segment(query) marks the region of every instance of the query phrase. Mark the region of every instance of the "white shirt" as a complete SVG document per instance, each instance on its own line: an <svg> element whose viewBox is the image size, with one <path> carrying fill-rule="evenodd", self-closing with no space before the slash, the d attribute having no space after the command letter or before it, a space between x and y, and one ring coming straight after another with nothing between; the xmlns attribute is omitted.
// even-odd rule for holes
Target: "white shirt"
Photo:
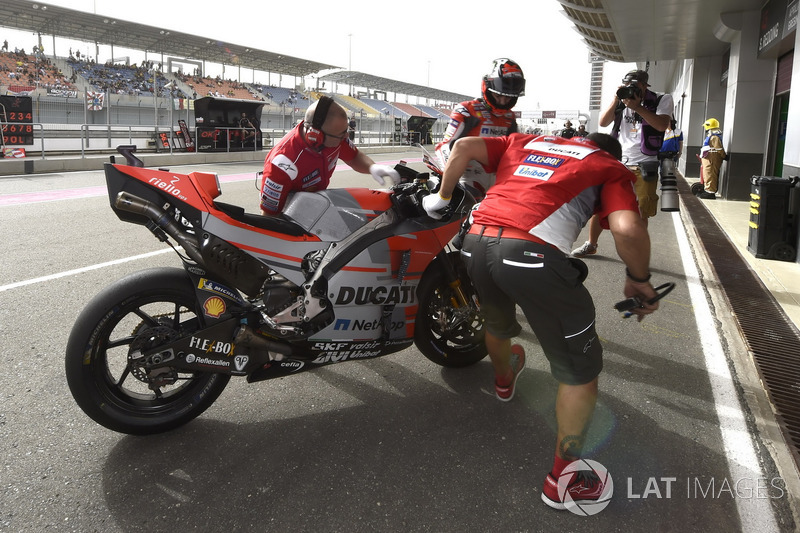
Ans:
<svg viewBox="0 0 800 533"><path fill-rule="evenodd" d="M621 143L623 152L623 161L630 165L644 161L653 161L657 160L657 155L646 155L641 152L641 131L642 123L633 121L635 113L630 109L626 107L623 111L618 140ZM671 94L664 94L659 103L656 110L656 115L663 115L672 116L674 105Z"/></svg>

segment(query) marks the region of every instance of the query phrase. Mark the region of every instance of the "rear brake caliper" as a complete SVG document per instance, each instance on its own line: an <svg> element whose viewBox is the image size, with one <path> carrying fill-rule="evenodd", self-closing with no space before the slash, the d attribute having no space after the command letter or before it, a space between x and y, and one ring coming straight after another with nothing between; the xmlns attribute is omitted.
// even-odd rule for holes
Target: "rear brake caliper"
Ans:
<svg viewBox="0 0 800 533"><path fill-rule="evenodd" d="M175 357L171 351L157 352L144 357L144 352L170 343L178 337L177 331L167 326L143 327L135 331L136 337L131 344L128 354L129 368L136 379L149 385L151 389L174 383L177 379L177 373L173 368L167 367L152 368L156 365L161 365Z"/></svg>

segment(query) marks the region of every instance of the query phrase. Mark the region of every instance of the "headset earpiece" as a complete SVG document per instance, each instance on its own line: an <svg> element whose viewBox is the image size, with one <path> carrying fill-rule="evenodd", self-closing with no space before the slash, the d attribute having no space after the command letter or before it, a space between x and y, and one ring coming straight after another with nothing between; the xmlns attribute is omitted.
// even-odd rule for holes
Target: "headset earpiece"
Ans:
<svg viewBox="0 0 800 533"><path fill-rule="evenodd" d="M334 101L332 97L322 96L319 100L313 114L311 124L305 124L305 140L313 149L320 150L324 147L325 137L325 133L321 130L330 108Z"/></svg>
<svg viewBox="0 0 800 533"><path fill-rule="evenodd" d="M317 129L312 126L305 124L305 139L309 146L313 149L317 150L321 149L324 145L325 135L322 131Z"/></svg>

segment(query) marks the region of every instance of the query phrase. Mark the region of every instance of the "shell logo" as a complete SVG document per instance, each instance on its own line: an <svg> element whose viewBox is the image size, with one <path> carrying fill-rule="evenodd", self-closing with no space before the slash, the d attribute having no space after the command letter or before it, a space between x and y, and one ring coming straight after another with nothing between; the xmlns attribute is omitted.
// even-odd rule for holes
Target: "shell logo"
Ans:
<svg viewBox="0 0 800 533"><path fill-rule="evenodd" d="M223 299L219 297L214 296L207 299L204 304L203 307L206 315L213 318L217 318L224 313L226 309L226 305Z"/></svg>

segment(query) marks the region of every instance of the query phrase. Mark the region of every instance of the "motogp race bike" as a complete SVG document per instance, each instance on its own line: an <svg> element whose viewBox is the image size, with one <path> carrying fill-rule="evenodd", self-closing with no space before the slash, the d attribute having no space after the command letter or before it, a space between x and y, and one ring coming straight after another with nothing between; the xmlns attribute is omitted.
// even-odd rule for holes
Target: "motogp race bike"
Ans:
<svg viewBox="0 0 800 533"><path fill-rule="evenodd" d="M476 200L460 186L440 221L427 216L420 202L429 192L429 173L419 173L402 163L395 167L404 179L390 190L340 189L292 195L281 218L246 213L243 208L218 201L221 193L217 174L198 172L184 174L144 168L133 147L120 147L128 165L106 163L105 172L111 207L122 221L143 225L178 252L184 268L155 268L131 274L100 291L80 314L72 330L66 350L66 377L72 394L84 413L108 429L131 434L152 434L176 428L200 415L218 398L232 376L241 376L252 382L293 375L334 363L380 357L415 345L424 356L443 367L464 367L485 358L484 331L477 299L458 252L449 245ZM425 155L430 170L438 170Z"/></svg>

